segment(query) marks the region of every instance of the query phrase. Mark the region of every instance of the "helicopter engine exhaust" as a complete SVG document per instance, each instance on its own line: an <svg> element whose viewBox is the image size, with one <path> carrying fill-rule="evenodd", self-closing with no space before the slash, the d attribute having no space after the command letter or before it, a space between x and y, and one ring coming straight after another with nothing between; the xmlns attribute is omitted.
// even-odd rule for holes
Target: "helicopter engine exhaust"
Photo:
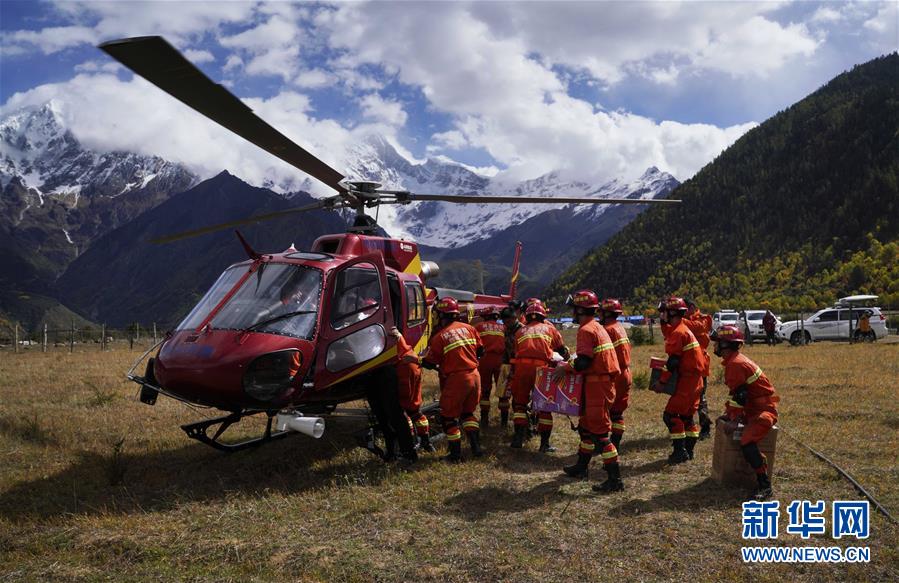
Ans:
<svg viewBox="0 0 899 583"><path fill-rule="evenodd" d="M306 417L301 414L295 413L278 413L276 420L276 430L281 431L290 430L318 439L323 436L325 429L325 423L323 419L319 417Z"/></svg>
<svg viewBox="0 0 899 583"><path fill-rule="evenodd" d="M426 280L436 278L439 274L440 269L437 263L432 261L421 261L421 276L423 280Z"/></svg>

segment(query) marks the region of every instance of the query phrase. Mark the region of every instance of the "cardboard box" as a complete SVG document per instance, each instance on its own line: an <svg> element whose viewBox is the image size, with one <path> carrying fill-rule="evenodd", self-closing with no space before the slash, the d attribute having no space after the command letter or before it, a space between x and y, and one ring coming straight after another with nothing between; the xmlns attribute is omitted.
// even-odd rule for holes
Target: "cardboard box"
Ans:
<svg viewBox="0 0 899 583"><path fill-rule="evenodd" d="M740 448L740 438L742 434L743 424L739 425L737 430L731 436L725 433L723 423L718 423L715 431L712 471L712 478L720 484L741 486L749 488L757 487L757 481L754 471L745 459ZM767 459L769 477L773 477L778 429L776 424L758 445L761 452Z"/></svg>
<svg viewBox="0 0 899 583"><path fill-rule="evenodd" d="M534 411L557 413L572 416L580 416L581 412L583 385L583 374L566 374L559 381L553 382L551 374L554 369L547 367L540 367L537 371L531 397L531 406Z"/></svg>

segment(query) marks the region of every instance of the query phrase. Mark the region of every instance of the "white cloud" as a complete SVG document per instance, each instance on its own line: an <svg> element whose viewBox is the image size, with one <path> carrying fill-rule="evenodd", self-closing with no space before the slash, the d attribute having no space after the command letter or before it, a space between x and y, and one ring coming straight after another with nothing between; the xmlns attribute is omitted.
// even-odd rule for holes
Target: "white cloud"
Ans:
<svg viewBox="0 0 899 583"><path fill-rule="evenodd" d="M401 127L406 124L407 115L403 108L401 103L393 100L386 99L375 93L371 93L364 96L360 99L360 105L362 109L362 113L364 117L383 122L389 125Z"/></svg>
<svg viewBox="0 0 899 583"><path fill-rule="evenodd" d="M279 76L286 82L296 77L299 61L300 44L299 39L300 29L296 21L286 18L278 13L270 17L264 22L234 35L221 38L219 42L224 47L234 49L244 54L246 58L245 73L249 75L270 75Z"/></svg>
<svg viewBox="0 0 899 583"><path fill-rule="evenodd" d="M899 49L899 16L899 2L894 1L885 3L878 9L877 13L863 23L865 28L878 33L891 34L893 43L893 50Z"/></svg>
<svg viewBox="0 0 899 583"><path fill-rule="evenodd" d="M92 28L81 26L47 27L38 31L21 30L4 33L2 40L3 52L9 54L19 54L34 50L38 50L46 56L80 44L95 43L97 39L97 34Z"/></svg>
<svg viewBox="0 0 899 583"><path fill-rule="evenodd" d="M431 136L431 143L428 147L429 151L452 150L459 150L469 146L469 144L463 133L457 130L452 130L444 132L436 133Z"/></svg>
<svg viewBox="0 0 899 583"><path fill-rule="evenodd" d="M186 49L183 54L189 60L194 63L215 62L215 57L209 50L190 49Z"/></svg>
<svg viewBox="0 0 899 583"><path fill-rule="evenodd" d="M827 23L838 22L844 18L842 13L838 10L828 6L822 6L815 11L811 18L811 21L817 23Z"/></svg>
<svg viewBox="0 0 899 583"><path fill-rule="evenodd" d="M321 69L314 69L300 72L292 82L297 86L301 88L305 88L314 89L324 87L335 83L335 77L331 74Z"/></svg>

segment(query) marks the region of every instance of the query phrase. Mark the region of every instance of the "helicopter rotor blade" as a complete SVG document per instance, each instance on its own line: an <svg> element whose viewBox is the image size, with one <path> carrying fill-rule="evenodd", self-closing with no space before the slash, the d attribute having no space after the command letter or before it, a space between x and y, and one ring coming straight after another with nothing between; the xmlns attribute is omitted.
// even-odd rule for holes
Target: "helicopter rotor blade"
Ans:
<svg viewBox="0 0 899 583"><path fill-rule="evenodd" d="M341 193L347 189L339 183L345 177L321 160L292 141L260 118L246 105L223 86L214 82L188 60L163 38L158 36L147 36L108 41L98 47L137 74L198 112L245 139Z"/></svg>
<svg viewBox="0 0 899 583"><path fill-rule="evenodd" d="M667 204L679 203L682 201L675 199L646 199L612 198L564 197L501 196L482 195L446 195L411 193L407 193L400 191L378 191L379 193L396 195L398 201L439 201L463 204L498 203L579 204Z"/></svg>
<svg viewBox="0 0 899 583"><path fill-rule="evenodd" d="M150 240L151 243L159 244L168 243L239 226L278 218L302 212L326 208L332 209L343 206L341 197L334 196L300 207L252 216L245 218L182 232Z"/></svg>

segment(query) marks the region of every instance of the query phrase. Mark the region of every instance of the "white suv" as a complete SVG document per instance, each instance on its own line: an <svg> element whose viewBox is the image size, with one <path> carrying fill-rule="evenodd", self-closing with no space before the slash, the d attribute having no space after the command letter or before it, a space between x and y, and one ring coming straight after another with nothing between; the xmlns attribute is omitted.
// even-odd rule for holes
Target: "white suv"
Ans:
<svg viewBox="0 0 899 583"><path fill-rule="evenodd" d="M763 324L763 319L768 310L745 310L746 323L749 329L747 334L742 316L740 318L738 326L743 330L746 337L746 341L750 343L755 340L765 340L767 337ZM782 324L780 318L775 315L775 332Z"/></svg>
<svg viewBox="0 0 899 583"><path fill-rule="evenodd" d="M733 310L722 310L713 314L712 330L715 330L726 324L735 325L742 329L739 313Z"/></svg>
<svg viewBox="0 0 899 583"><path fill-rule="evenodd" d="M880 309L875 307L851 307L840 305L820 310L804 321L801 328L798 320L785 322L779 327L778 332L782 339L787 340L794 345L802 343L803 329L806 341L829 340L848 340L850 336L850 317L853 330L857 328L859 316L866 311L871 312L870 321L871 328L877 340L887 336L886 320Z"/></svg>

